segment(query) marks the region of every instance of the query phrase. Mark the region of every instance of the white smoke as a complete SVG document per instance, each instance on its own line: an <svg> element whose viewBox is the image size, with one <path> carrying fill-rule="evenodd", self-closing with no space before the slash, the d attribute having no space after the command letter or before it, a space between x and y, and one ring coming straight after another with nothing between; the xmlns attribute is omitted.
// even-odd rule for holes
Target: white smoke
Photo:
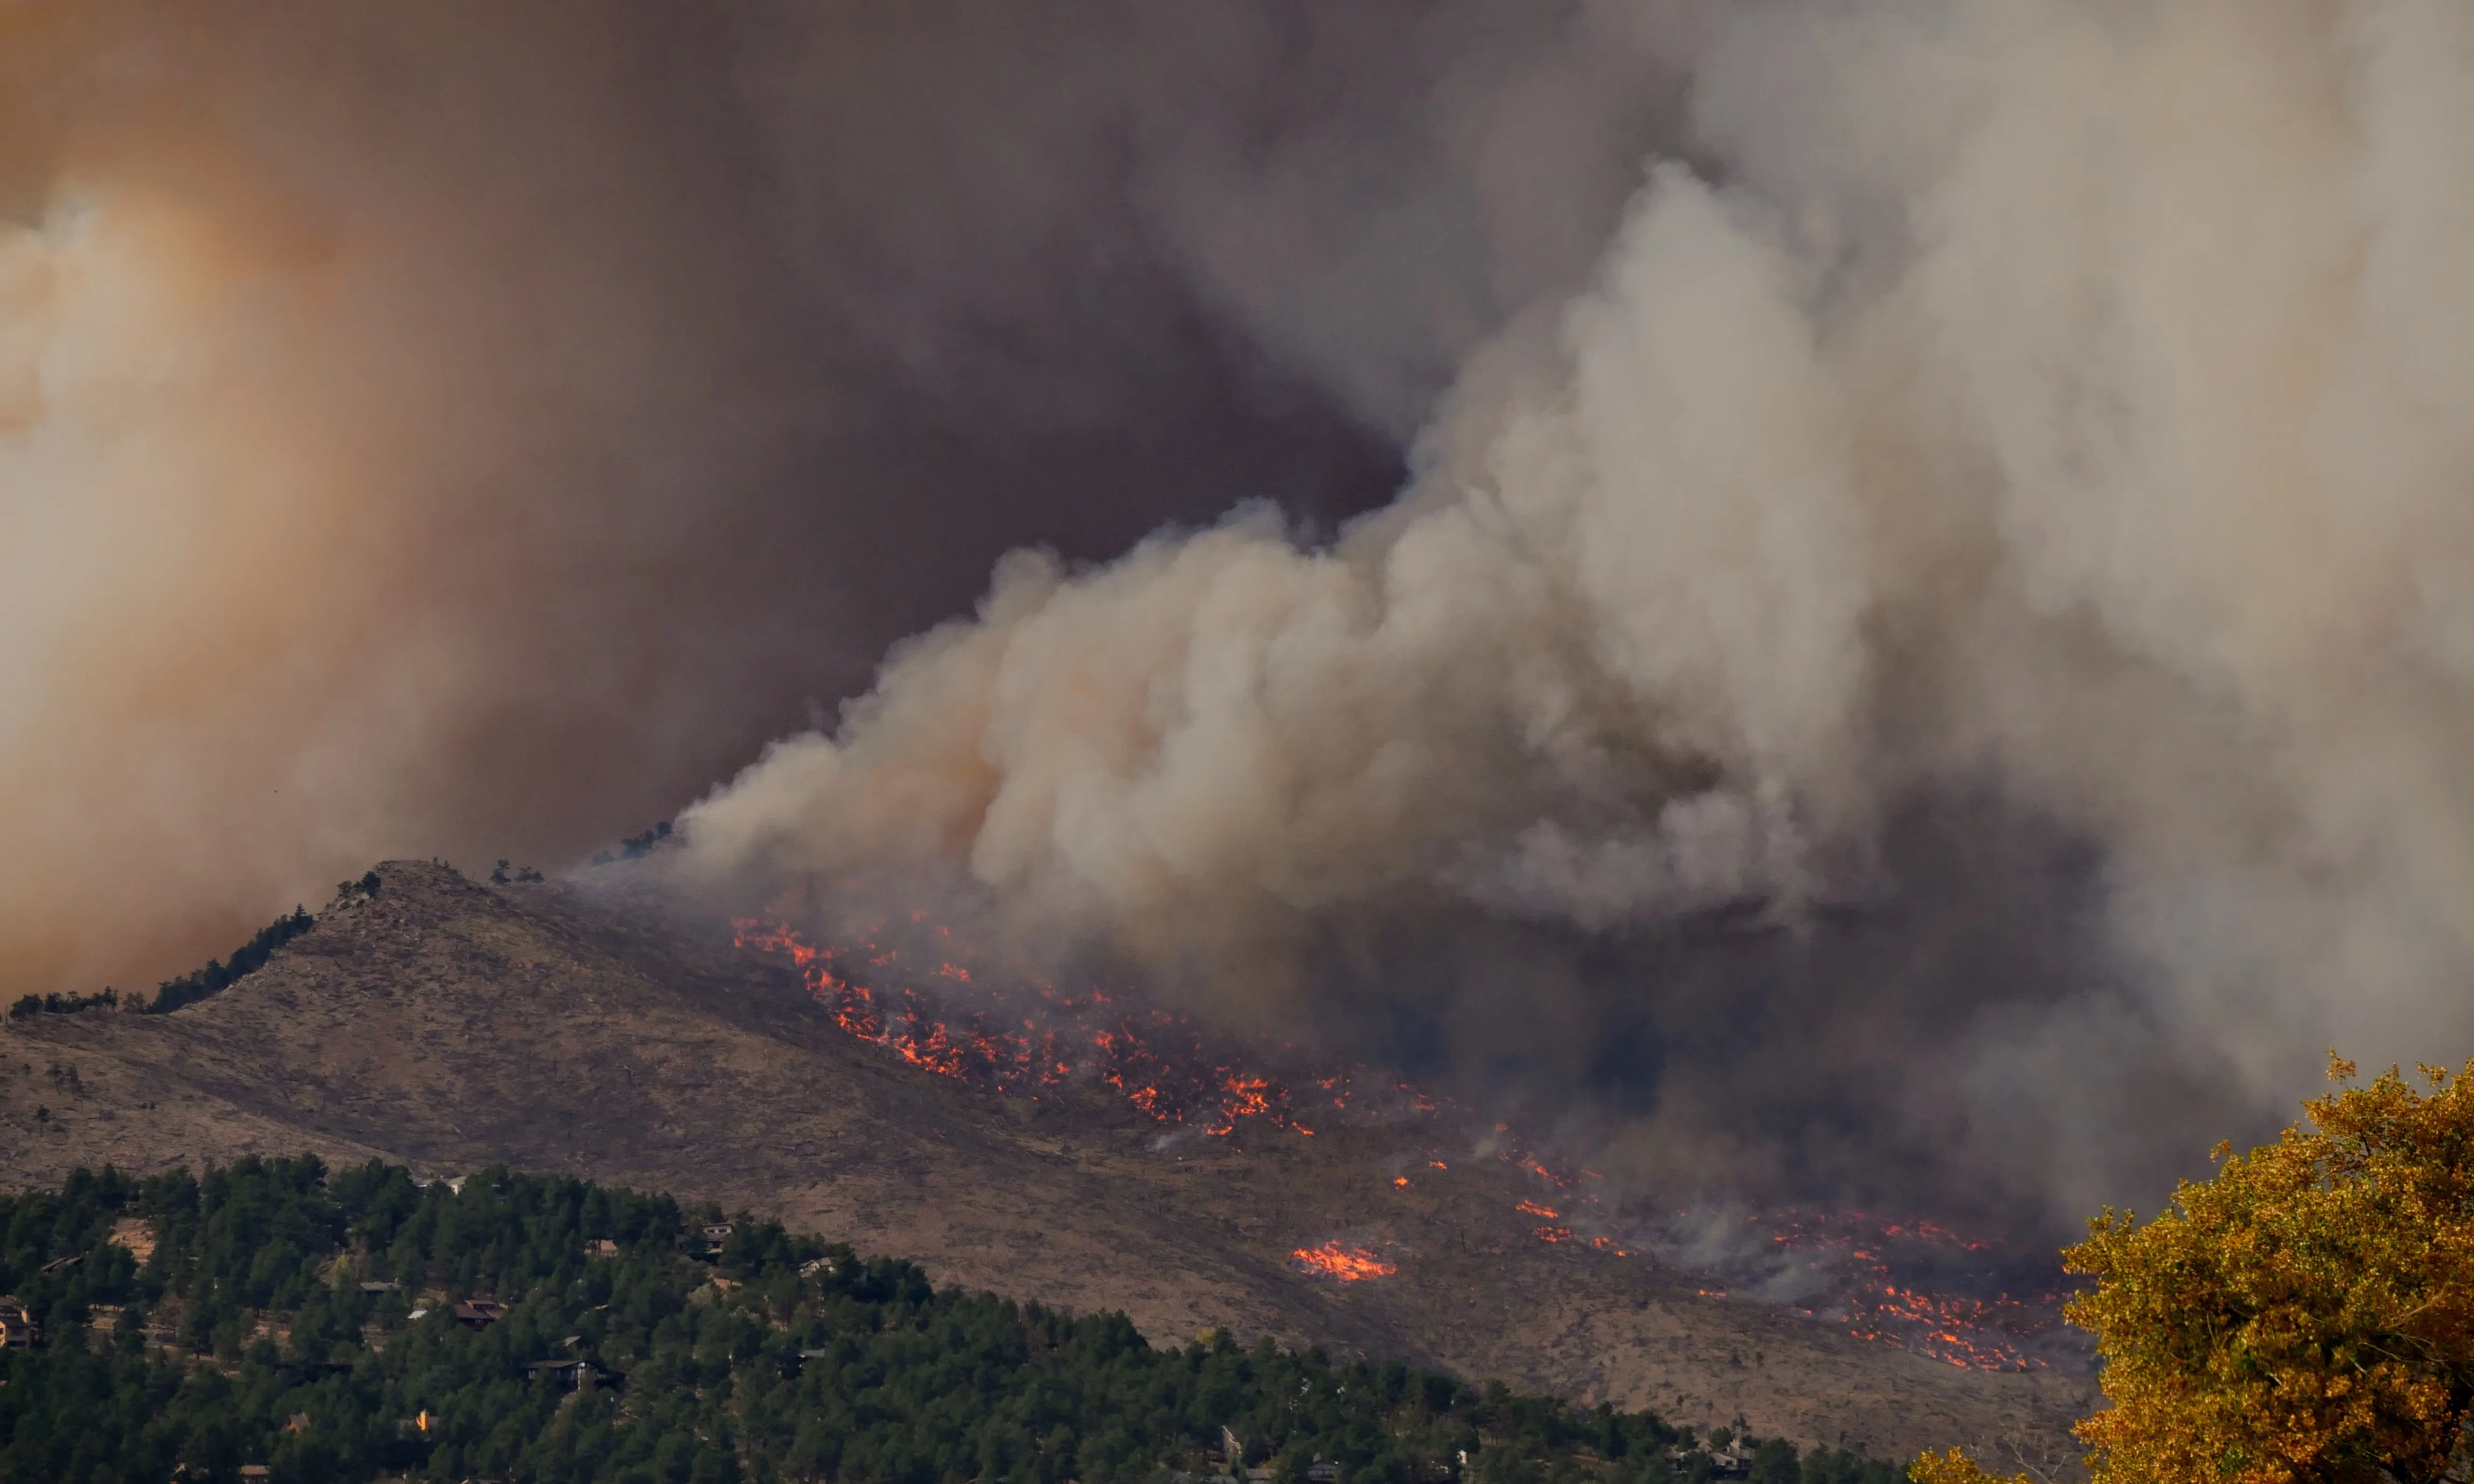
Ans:
<svg viewBox="0 0 2474 1484"><path fill-rule="evenodd" d="M2066 1208L2122 1195L2124 1143L2207 1144L2215 1129L2124 1129L2101 1068L2134 1065L2147 1026L2191 1067L2229 1066L2253 1107L2281 1106L2331 1042L2372 1059L2453 1060L2474 1044L2474 11L2447 0L2195 0L2172 6L2040 0L1852 5L1734 6L1693 30L1694 163L1656 161L1588 292L1525 316L1465 364L1397 503L1317 546L1255 510L1079 572L1033 552L1006 560L978 614L901 646L835 731L790 738L683 818L693 865L716 877L833 881L902 868L962 876L1024 920L1101 939L1166 969L1306 941L1304 924L1359 912L1510 913L1604 931L1752 900L1784 922L1881 890L1883 822L1914 800L1983 791L2101 847L2105 940L2133 985L2023 1006L1986 983L1920 1059L1914 1126L1969 1147L2042 1131L2042 1191ZM1666 8L1607 6L1601 20L1668 23ZM1678 1130L1710 1115L1671 1095L1661 1116Z"/></svg>

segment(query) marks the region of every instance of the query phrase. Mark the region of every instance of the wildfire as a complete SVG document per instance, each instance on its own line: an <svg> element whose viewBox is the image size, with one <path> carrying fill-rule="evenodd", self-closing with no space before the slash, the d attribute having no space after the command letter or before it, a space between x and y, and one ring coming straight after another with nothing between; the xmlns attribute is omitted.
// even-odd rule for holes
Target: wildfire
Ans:
<svg viewBox="0 0 2474 1484"><path fill-rule="evenodd" d="M836 948L811 944L788 927L737 920L737 945L786 959L840 1030L930 1073L1015 1096L1038 1098L1083 1079L1108 1087L1150 1119L1223 1139L1260 1127L1310 1137L1304 1114L1356 1121L1405 1113L1432 1121L1447 1108L1467 1118L1473 1111L1395 1081L1370 1082L1343 1070L1289 1083L1207 1039L1193 1023L1096 987L1069 994L1029 973L1001 974L970 961L948 931L934 928L935 961L918 962L900 945L872 940ZM1758 1216L1769 1257L1707 1273L1703 1294L1802 1292L1804 1312L1843 1324L1853 1335L1970 1369L2041 1370L2059 1350L2059 1275L1928 1222L1785 1212ZM1497 1123L1477 1151L1521 1173L1540 1193L1516 1203L1535 1240L1626 1259L1659 1245L1657 1231L1610 1208L1589 1186L1605 1180L1594 1171L1560 1168L1553 1155L1528 1147L1510 1126ZM1397 1270L1372 1252L1333 1241L1293 1252L1292 1265L1307 1274L1348 1283L1390 1276ZM1428 1152L1423 1168L1449 1171L1439 1150ZM1390 1176L1395 1189L1409 1186L1407 1175ZM953 1004L957 991L979 1010Z"/></svg>
<svg viewBox="0 0 2474 1484"><path fill-rule="evenodd" d="M1876 1222L1860 1214L1826 1216L1789 1210L1753 1219L1771 1228L1771 1243L1820 1281L1820 1290L1805 1312L1840 1319L1858 1339L1893 1346L1961 1368L2013 1371L2049 1369L2047 1354L2061 1345L2062 1275L2050 1264L2030 1260L1928 1222Z"/></svg>
<svg viewBox="0 0 2474 1484"><path fill-rule="evenodd" d="M2067 1344L2060 1336L2060 1276L2050 1262L2002 1251L1928 1221L1877 1221L1862 1214L1816 1216L1790 1210L1752 1218L1766 1229L1773 1256L1705 1275L1727 1284L1700 1291L1713 1298L1747 1288L1804 1293L1803 1313L1842 1322L1856 1338L1899 1348L1962 1368L2009 1371L2045 1369ZM1546 1194L1518 1201L1515 1209L1542 1223L1530 1228L1531 1238L1551 1245L1581 1243L1599 1253L1621 1257L1642 1250L1638 1227L1608 1209L1589 1184L1605 1180L1594 1171L1556 1169L1551 1156L1529 1149L1507 1125L1495 1125L1495 1158L1536 1180Z"/></svg>
<svg viewBox="0 0 2474 1484"><path fill-rule="evenodd" d="M1365 1249L1346 1246L1336 1241L1328 1241L1315 1247L1298 1249L1291 1254L1291 1263L1302 1271L1345 1282L1360 1281L1391 1276L1397 1272L1396 1266L1384 1261L1375 1253Z"/></svg>
<svg viewBox="0 0 2474 1484"><path fill-rule="evenodd" d="M1087 1074L1158 1123L1191 1126L1211 1136L1226 1137L1252 1124L1312 1137L1315 1130L1300 1120L1308 1106L1287 1084L1215 1051L1192 1023L1162 1011L1141 1008L1096 988L1074 996L1026 974L1007 990L964 964L941 961L920 969L906 962L904 949L870 940L843 951L811 944L788 927L744 918L734 922L736 946L787 958L844 1034L885 1048L921 1070L1017 1096L1039 1097ZM1363 1095L1343 1071L1308 1085L1335 1110L1347 1110ZM968 985L978 997L1008 1008L960 1012L949 1009L936 985ZM1430 1111L1434 1105L1402 1085L1393 1088Z"/></svg>

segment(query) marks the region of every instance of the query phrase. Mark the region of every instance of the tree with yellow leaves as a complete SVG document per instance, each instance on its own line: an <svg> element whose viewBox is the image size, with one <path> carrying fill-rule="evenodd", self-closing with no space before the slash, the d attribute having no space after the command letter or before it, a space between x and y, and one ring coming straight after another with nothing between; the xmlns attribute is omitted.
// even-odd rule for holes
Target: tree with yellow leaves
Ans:
<svg viewBox="0 0 2474 1484"><path fill-rule="evenodd" d="M2424 1484L2474 1474L2465 1430L2474 1403L2474 1061L2457 1076L2426 1065L2427 1093L2397 1073L2307 1102L2308 1124L2244 1156L2219 1144L2216 1177L2180 1185L2171 1207L2145 1225L2110 1208L2092 1222L2089 1240L2065 1252L2066 1267L2097 1280L2066 1307L2070 1321L2096 1334L2109 1408L2076 1424L2098 1484L2286 1484L2320 1480ZM1914 1484L1983 1484L1992 1477L1955 1449L1923 1456L1908 1471ZM2351 1082L2356 1068L2331 1055L2331 1080Z"/></svg>

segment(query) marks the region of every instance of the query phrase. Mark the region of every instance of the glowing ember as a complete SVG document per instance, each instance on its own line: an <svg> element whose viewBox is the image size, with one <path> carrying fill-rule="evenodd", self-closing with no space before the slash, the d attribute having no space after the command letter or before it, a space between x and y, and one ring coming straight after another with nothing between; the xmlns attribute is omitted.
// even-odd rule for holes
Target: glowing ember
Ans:
<svg viewBox="0 0 2474 1484"><path fill-rule="evenodd" d="M1791 1210L1750 1218L1769 1239L1761 1250L1708 1274L1728 1286L1700 1290L1712 1298L1753 1289L1817 1318L1836 1320L1857 1338L1908 1350L1961 1368L2010 1371L2044 1369L2075 1351L2060 1319L2061 1275L2052 1259L2003 1251L1926 1221L1877 1222L1862 1215L1815 1216ZM1548 1224L1532 1227L1530 1236L1547 1244L1582 1243L1599 1253L1623 1258L1644 1249L1644 1230L1605 1206L1587 1183L1604 1180L1592 1171L1559 1172L1547 1157L1524 1147L1509 1126L1496 1125L1495 1157L1556 1192L1550 1200L1522 1199L1516 1209Z"/></svg>
<svg viewBox="0 0 2474 1484"><path fill-rule="evenodd" d="M2054 1354L2074 1349L2058 1314L2065 1295L2058 1266L1966 1238L1929 1222L1877 1222L1859 1214L1830 1216L1789 1210L1751 1219L1768 1229L1772 1248L1789 1264L1782 1274L1803 1271L1818 1290L1801 1304L1807 1313L1841 1320L1857 1338L1901 1348L1960 1368L2013 1371L2048 1369Z"/></svg>
<svg viewBox="0 0 2474 1484"><path fill-rule="evenodd" d="M1069 994L1029 973L992 973L917 913L904 941L934 940L937 951L920 962L902 946L876 938L832 948L813 946L788 927L735 921L738 945L787 960L838 1029L924 1071L1014 1096L1040 1098L1079 1081L1105 1085L1152 1121L1221 1138L1262 1128L1311 1136L1304 1116L1360 1122L1474 1113L1397 1081L1373 1082L1343 1070L1289 1083L1206 1037L1190 1022L1094 987ZM1740 1256L1704 1274L1709 1298L1756 1294L1846 1326L1850 1333L1968 1369L2041 1370L2072 1349L2059 1322L2060 1276L2051 1263L2000 1252L1928 1222L1886 1222L1785 1211L1750 1218L1761 1230ZM1623 1259L1668 1243L1656 1227L1600 1202L1597 1172L1563 1168L1502 1123L1472 1151L1518 1172L1540 1194L1516 1203L1534 1239ZM1346 1282L1390 1276L1397 1270L1370 1251L1329 1242L1290 1254L1299 1271ZM1444 1172L1451 1167L1430 1148L1422 1167Z"/></svg>
<svg viewBox="0 0 2474 1484"><path fill-rule="evenodd" d="M788 927L735 920L736 945L788 959L812 995L850 1036L885 1047L919 1069L1016 1096L1039 1097L1085 1075L1113 1089L1148 1117L1224 1138L1254 1124L1314 1136L1299 1115L1327 1099L1331 1109L1344 1112L1365 1102L1405 1098L1427 1113L1436 1106L1403 1085L1376 1089L1373 1101L1343 1071L1311 1083L1305 1099L1261 1070L1240 1066L1212 1048L1190 1021L1128 1003L1097 988L1074 996L1027 975L1004 988L965 965L940 961L923 969L907 963L904 949L873 940L838 949L814 946ZM948 1009L942 985L963 986L991 1008L968 1012ZM945 951L957 947L940 928Z"/></svg>
<svg viewBox="0 0 2474 1484"><path fill-rule="evenodd" d="M1291 1262L1302 1271L1345 1282L1360 1281L1391 1276L1396 1272L1396 1266L1383 1261L1375 1253L1361 1248L1348 1247L1335 1241L1328 1241L1316 1247L1299 1249L1291 1253Z"/></svg>

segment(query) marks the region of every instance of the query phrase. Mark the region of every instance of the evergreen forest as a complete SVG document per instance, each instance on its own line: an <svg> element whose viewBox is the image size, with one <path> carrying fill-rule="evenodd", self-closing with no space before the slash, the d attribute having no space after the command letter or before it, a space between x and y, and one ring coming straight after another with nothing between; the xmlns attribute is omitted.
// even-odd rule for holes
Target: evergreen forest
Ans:
<svg viewBox="0 0 2474 1484"><path fill-rule="evenodd" d="M79 1170L60 1190L0 1199L0 1288L40 1339L0 1350L0 1479L104 1481L622 1481L841 1480L910 1484L1183 1484L1251 1466L1280 1484L1696 1484L1729 1472L1755 1484L1894 1484L1897 1468L1832 1450L1692 1435L1645 1413L1582 1409L1404 1366L1208 1336L1181 1347L1154 1348L1120 1314L1074 1315L933 1284L918 1266L788 1232L780 1225L579 1180L490 1171L429 1184L382 1162L333 1172L305 1156L143 1178Z"/></svg>

